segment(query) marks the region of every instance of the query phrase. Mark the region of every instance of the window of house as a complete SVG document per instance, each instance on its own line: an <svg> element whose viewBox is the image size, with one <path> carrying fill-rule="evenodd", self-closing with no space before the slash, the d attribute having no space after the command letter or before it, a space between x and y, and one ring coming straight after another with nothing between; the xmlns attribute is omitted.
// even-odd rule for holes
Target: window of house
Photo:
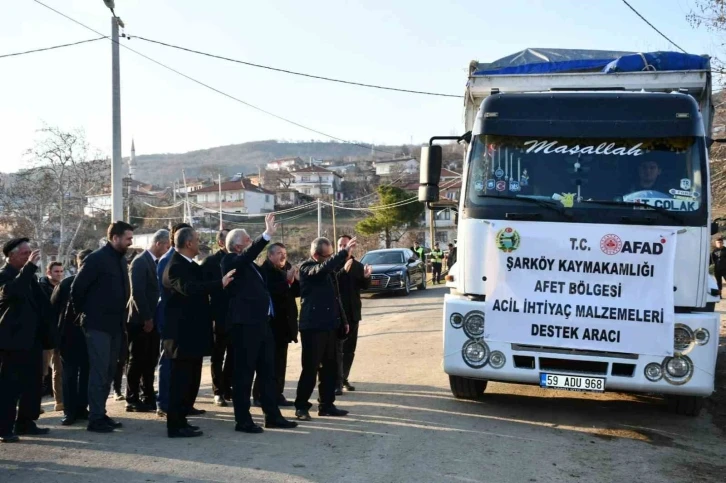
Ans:
<svg viewBox="0 0 726 483"><path fill-rule="evenodd" d="M305 176L302 176L301 180L303 181L301 182L310 182L311 179L309 175Z"/></svg>
<svg viewBox="0 0 726 483"><path fill-rule="evenodd" d="M270 195L265 195L265 202L269 202L270 200Z"/></svg>
<svg viewBox="0 0 726 483"><path fill-rule="evenodd" d="M303 191L304 194L309 195L310 195L310 189L308 188L304 188Z"/></svg>
<svg viewBox="0 0 726 483"><path fill-rule="evenodd" d="M448 243L448 232L444 231L437 231L435 234L436 241L442 243Z"/></svg>
<svg viewBox="0 0 726 483"><path fill-rule="evenodd" d="M446 209L436 213L436 219L439 220L450 220L451 218L451 210L447 209Z"/></svg>
<svg viewBox="0 0 726 483"><path fill-rule="evenodd" d="M330 194L330 189L327 187L321 187L320 190L321 194Z"/></svg>
<svg viewBox="0 0 726 483"><path fill-rule="evenodd" d="M289 193L282 193L279 195L281 201L291 201L291 194Z"/></svg>

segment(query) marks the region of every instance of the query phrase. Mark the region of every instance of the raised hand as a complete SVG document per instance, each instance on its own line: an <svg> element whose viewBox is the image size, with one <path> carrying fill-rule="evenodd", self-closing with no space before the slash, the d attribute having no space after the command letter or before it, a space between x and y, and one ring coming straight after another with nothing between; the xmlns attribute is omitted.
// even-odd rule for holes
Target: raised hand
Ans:
<svg viewBox="0 0 726 483"><path fill-rule="evenodd" d="M348 253L351 253L353 249L357 246L357 239L358 238L354 237L353 238L349 240L345 249L346 251L347 249Z"/></svg>
<svg viewBox="0 0 726 483"><path fill-rule="evenodd" d="M40 260L41 256L41 251L40 249L36 249L31 252L29 259L30 262L36 265L37 265Z"/></svg>
<svg viewBox="0 0 726 483"><path fill-rule="evenodd" d="M344 266L344 270L347 272L350 272L350 270L352 267L353 263L353 259L352 258L347 260Z"/></svg>
<svg viewBox="0 0 726 483"><path fill-rule="evenodd" d="M233 282L234 277L233 277L237 269L233 269L228 272L222 279L223 288L224 287L226 287L232 280Z"/></svg>
<svg viewBox="0 0 726 483"><path fill-rule="evenodd" d="M265 216L265 222L266 228L265 232L270 236L274 235L277 229L277 225L275 223L275 215L273 214L269 214Z"/></svg>
<svg viewBox="0 0 726 483"><path fill-rule="evenodd" d="M372 273L372 268L373 268L370 264L366 264L364 268L364 277L369 279Z"/></svg>

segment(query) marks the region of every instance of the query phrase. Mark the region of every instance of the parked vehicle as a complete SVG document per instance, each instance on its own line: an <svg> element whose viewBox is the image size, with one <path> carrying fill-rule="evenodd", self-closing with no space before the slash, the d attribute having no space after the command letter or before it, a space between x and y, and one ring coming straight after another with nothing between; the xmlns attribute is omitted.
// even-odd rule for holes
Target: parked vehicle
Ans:
<svg viewBox="0 0 726 483"><path fill-rule="evenodd" d="M709 157L713 114L710 58L671 52L628 54L613 51L546 50L521 52L491 64L471 63L465 97L465 134L456 139L468 143L459 210L457 261L447 279L452 292L444 298L444 367L456 398L481 398L489 380L539 385L543 388L596 392L615 391L665 394L676 414L698 415L706 397L713 393L720 320L713 308L719 297L707 270L711 236L719 229L711 220ZM433 143L453 136L433 137L421 155L420 200L436 207L441 167L441 147Z"/></svg>
<svg viewBox="0 0 726 483"><path fill-rule="evenodd" d="M360 261L365 265L372 265L371 285L363 292L398 292L408 296L413 286L423 291L426 287L426 279L425 264L409 249L401 248L368 251Z"/></svg>

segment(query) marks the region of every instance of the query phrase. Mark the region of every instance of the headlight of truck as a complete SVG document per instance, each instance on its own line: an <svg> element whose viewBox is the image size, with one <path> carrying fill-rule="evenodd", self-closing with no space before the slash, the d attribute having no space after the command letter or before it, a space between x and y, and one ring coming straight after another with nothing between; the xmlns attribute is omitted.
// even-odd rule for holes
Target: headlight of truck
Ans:
<svg viewBox="0 0 726 483"><path fill-rule="evenodd" d="M680 357L666 358L663 362L664 372L664 376L667 382L674 385L680 385L684 384L690 380L693 374L694 367L689 357L684 356Z"/></svg>
<svg viewBox="0 0 726 483"><path fill-rule="evenodd" d="M497 369L501 368L505 365L506 361L506 357L502 352L498 351L493 351L490 355L489 359L489 363L492 368Z"/></svg>
<svg viewBox="0 0 726 483"><path fill-rule="evenodd" d="M463 329L465 333L469 338L474 339L482 337L484 333L485 323L484 313L480 311L470 311L466 316L463 323Z"/></svg>
<svg viewBox="0 0 726 483"><path fill-rule="evenodd" d="M464 320L464 318L462 314L454 312L450 317L450 323L453 328L458 329L462 327Z"/></svg>
<svg viewBox="0 0 726 483"><path fill-rule="evenodd" d="M700 345L705 345L709 342L710 338L710 334L708 330L704 328L699 328L694 332L694 336L697 344Z"/></svg>
<svg viewBox="0 0 726 483"><path fill-rule="evenodd" d="M647 379L652 382L656 382L663 378L663 370L660 364L656 363L650 363L645 367L644 374Z"/></svg>
<svg viewBox="0 0 726 483"><path fill-rule="evenodd" d="M462 356L464 361L468 366L476 369L484 367L487 363L489 356L489 349L486 343L480 340L468 340L462 348Z"/></svg>
<svg viewBox="0 0 726 483"><path fill-rule="evenodd" d="M695 338L694 333L688 326L681 324L676 324L674 331L674 350L676 355L684 355L690 352L695 344Z"/></svg>

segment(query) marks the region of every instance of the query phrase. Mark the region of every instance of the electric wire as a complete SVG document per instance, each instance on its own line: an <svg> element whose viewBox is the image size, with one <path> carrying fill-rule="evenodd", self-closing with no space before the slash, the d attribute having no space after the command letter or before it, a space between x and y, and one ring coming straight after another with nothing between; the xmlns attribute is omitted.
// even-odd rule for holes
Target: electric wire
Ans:
<svg viewBox="0 0 726 483"><path fill-rule="evenodd" d="M83 40L77 42L69 43L31 50L0 55L0 58L12 57L17 56L34 53L48 51L58 49L66 47L79 45L105 39L108 36L104 36L96 38Z"/></svg>
<svg viewBox="0 0 726 483"><path fill-rule="evenodd" d="M659 34L671 44L679 49L684 53L689 53L674 42L662 32L658 29L641 14L626 0L622 0L624 4L628 7L639 17L654 30Z"/></svg>

